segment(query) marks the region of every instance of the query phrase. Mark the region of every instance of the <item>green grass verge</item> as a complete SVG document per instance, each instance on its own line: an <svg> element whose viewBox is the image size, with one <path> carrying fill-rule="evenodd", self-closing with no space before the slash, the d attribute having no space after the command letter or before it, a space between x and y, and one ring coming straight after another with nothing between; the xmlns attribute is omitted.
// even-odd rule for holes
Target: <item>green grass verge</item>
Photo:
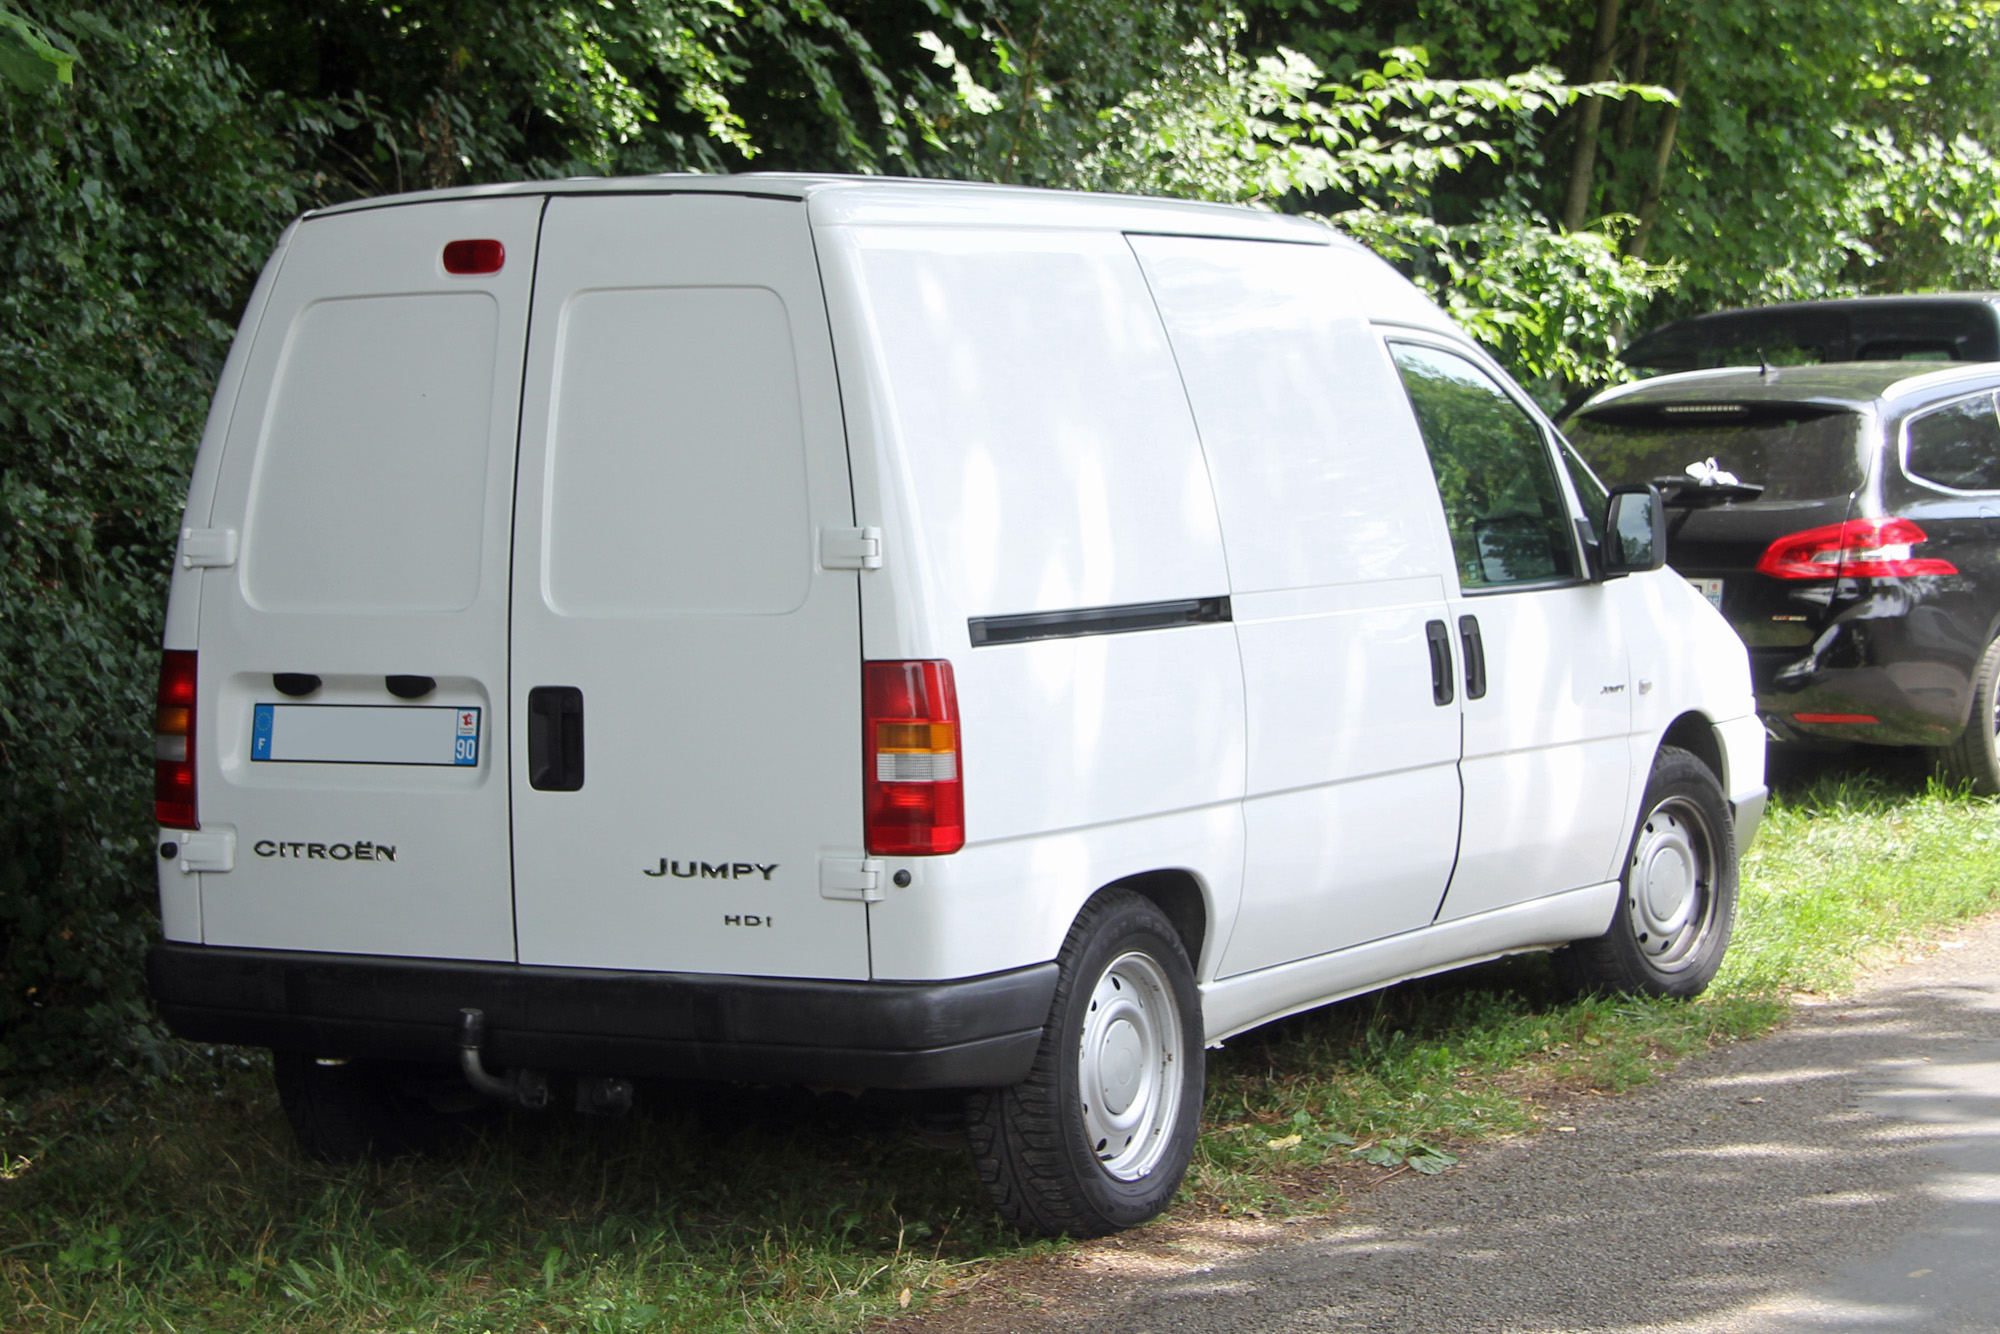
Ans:
<svg viewBox="0 0 2000 1334"><path fill-rule="evenodd" d="M1034 1252L995 1221L962 1150L937 1145L935 1103L770 1090L660 1089L631 1120L600 1125L559 1113L496 1124L455 1157L346 1169L316 1167L297 1158L259 1062L221 1053L162 1083L70 1090L31 1104L0 1104L0 1328L9 1331L806 1331L843 1329L958 1287L994 1260ZM1447 1169L1457 1146L1535 1125L1541 1091L1630 1088L1686 1053L1762 1032L1784 1015L1786 991L1836 991L1902 945L2000 903L2000 807L1934 786L1918 761L1892 755L1824 763L1780 775L1777 799L1746 865L1737 941L1719 984L1698 1003L1556 1000L1544 958L1507 960L1301 1015L1235 1040L1212 1056L1206 1123L1184 1210L1285 1211L1323 1207L1342 1179L1330 1167L1368 1163L1380 1171Z"/></svg>

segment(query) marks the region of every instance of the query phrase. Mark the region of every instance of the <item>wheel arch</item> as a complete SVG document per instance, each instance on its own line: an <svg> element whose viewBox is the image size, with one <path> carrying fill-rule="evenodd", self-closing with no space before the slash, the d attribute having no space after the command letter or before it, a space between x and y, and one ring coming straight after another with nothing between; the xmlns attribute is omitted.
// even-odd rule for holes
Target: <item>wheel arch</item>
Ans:
<svg viewBox="0 0 2000 1334"><path fill-rule="evenodd" d="M1655 763L1660 749L1670 746L1688 751L1708 767L1726 794L1730 789L1730 777L1725 756L1710 719L1697 712L1690 711L1680 715L1667 727L1655 752Z"/></svg>
<svg viewBox="0 0 2000 1334"><path fill-rule="evenodd" d="M1202 953L1209 936L1210 907L1201 881L1195 873L1184 868L1162 868L1129 875L1101 886L1091 897L1113 890L1126 890L1136 893L1152 902L1174 926L1198 978L1202 975Z"/></svg>

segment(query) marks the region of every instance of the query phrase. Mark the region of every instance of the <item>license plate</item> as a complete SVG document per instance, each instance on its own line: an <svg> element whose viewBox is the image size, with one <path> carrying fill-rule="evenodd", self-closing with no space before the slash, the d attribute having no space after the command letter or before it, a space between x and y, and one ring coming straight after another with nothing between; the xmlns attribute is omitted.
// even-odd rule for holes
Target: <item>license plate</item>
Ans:
<svg viewBox="0 0 2000 1334"><path fill-rule="evenodd" d="M478 765L482 709L478 707L330 705L260 703L254 706L251 760L267 762L409 765L454 767Z"/></svg>
<svg viewBox="0 0 2000 1334"><path fill-rule="evenodd" d="M1691 578L1686 581L1699 592L1719 611L1722 606L1724 581L1719 578Z"/></svg>

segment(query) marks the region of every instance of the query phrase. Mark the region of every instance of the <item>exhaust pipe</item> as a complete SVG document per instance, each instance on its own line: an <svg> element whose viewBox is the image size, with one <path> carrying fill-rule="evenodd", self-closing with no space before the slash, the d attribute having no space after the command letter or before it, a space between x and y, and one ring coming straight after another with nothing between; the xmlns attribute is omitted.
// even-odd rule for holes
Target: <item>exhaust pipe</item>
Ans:
<svg viewBox="0 0 2000 1334"><path fill-rule="evenodd" d="M484 1068L481 1055L485 1032L485 1021L482 1009L461 1008L458 1041L461 1069L470 1085L478 1091L501 1101L533 1110L543 1110L548 1104L550 1096L546 1077L536 1071L515 1068L504 1077L495 1076Z"/></svg>

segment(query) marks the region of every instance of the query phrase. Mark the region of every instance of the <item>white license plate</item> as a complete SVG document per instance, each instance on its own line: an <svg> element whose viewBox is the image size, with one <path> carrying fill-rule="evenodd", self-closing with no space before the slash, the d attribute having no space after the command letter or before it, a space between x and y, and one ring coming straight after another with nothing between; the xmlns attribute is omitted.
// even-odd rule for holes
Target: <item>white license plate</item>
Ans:
<svg viewBox="0 0 2000 1334"><path fill-rule="evenodd" d="M476 766L478 762L482 709L476 707L334 705L256 703L253 710L252 761L441 766Z"/></svg>
<svg viewBox="0 0 2000 1334"><path fill-rule="evenodd" d="M1721 578L1691 578L1686 581L1699 592L1717 609L1721 610L1724 582Z"/></svg>

